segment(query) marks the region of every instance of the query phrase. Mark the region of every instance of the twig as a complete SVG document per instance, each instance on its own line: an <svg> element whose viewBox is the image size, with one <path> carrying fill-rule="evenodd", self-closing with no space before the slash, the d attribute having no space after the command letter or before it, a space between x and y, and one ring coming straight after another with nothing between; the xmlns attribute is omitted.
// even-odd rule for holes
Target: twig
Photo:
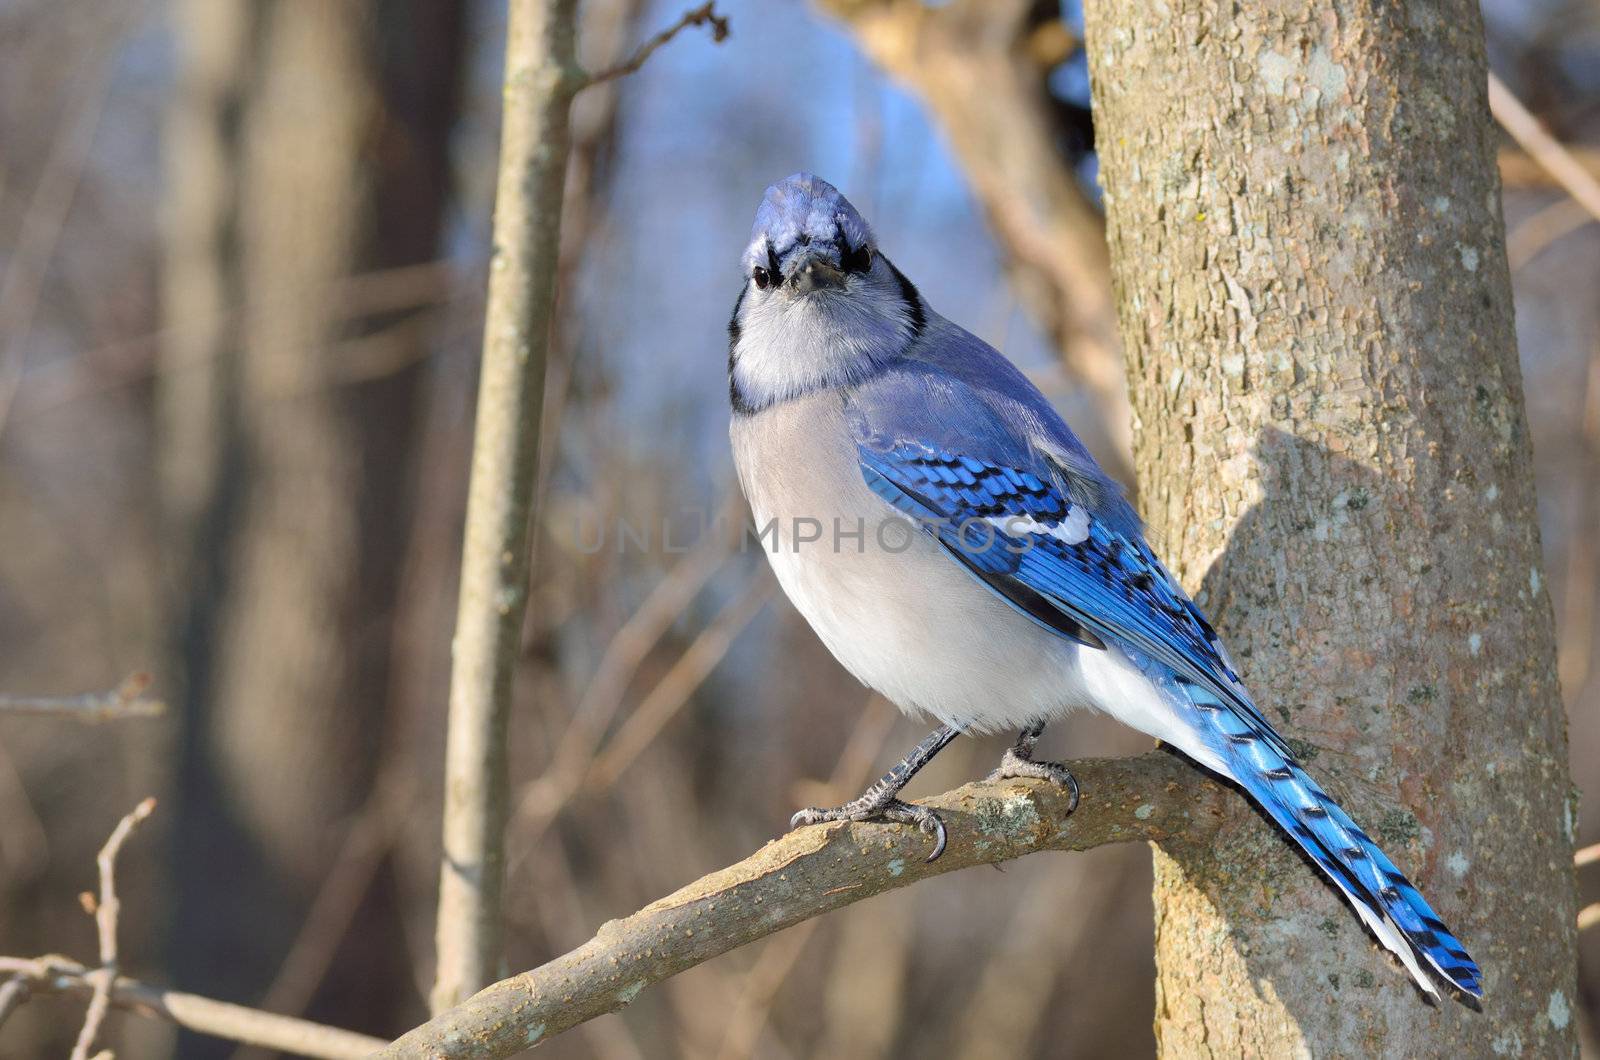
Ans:
<svg viewBox="0 0 1600 1060"><path fill-rule="evenodd" d="M92 986L91 999L84 1022L71 1055L73 1060L87 1060L111 1003L111 995L118 975L118 925L120 906L115 884L116 860L124 844L135 828L155 810L156 800L148 796L119 822L97 856L99 875L99 897L93 908L98 933L100 966L85 975Z"/></svg>
<svg viewBox="0 0 1600 1060"><path fill-rule="evenodd" d="M1600 903L1594 903L1580 910L1577 920L1577 927L1580 932L1600 924Z"/></svg>
<svg viewBox="0 0 1600 1060"><path fill-rule="evenodd" d="M14 399L20 387L27 359L26 345L43 292L48 266L54 257L84 173L116 68L114 50L145 9L138 3L121 12L107 14L95 52L78 67L83 71L71 118L61 124L27 208L0 284L0 434L4 429Z"/></svg>
<svg viewBox="0 0 1600 1060"><path fill-rule="evenodd" d="M659 580L642 603L612 636L543 774L523 786L511 829L528 848L534 845L552 819L579 788L604 734L622 705L629 686L641 666L712 576L720 570L737 542L731 535L707 537Z"/></svg>
<svg viewBox="0 0 1600 1060"><path fill-rule="evenodd" d="M677 22L652 37L639 47L630 58L620 64L587 76L579 85L579 89L610 81L637 72L655 51L670 41L683 30L691 26L710 25L713 43L720 43L728 37L730 31L728 19L715 13L715 2L708 2L683 14Z"/></svg>
<svg viewBox="0 0 1600 1060"><path fill-rule="evenodd" d="M261 1010L282 1014L300 1014L311 1001L328 970L399 831L412 797L413 778L409 771L385 767L373 791L348 828L339 853L318 890L275 977L259 1002ZM235 1053L234 1060L261 1054L245 1049Z"/></svg>
<svg viewBox="0 0 1600 1060"><path fill-rule="evenodd" d="M380 1055L387 1057L505 1057L593 1018L624 1007L645 987L780 930L857 901L940 874L975 865L999 863L1041 850L1080 850L1115 842L1162 840L1181 836L1185 842L1206 842L1235 801L1224 788L1174 756L1158 753L1128 759L1080 761L1070 764L1085 793L1077 812L1068 817L1064 795L1045 783L972 784L926 801L941 812L949 832L949 846L940 860L926 864L927 838L913 830L874 824L828 824L794 830L737 864L712 874L622 920L605 924L590 942L540 968L502 980L404 1036Z"/></svg>
<svg viewBox="0 0 1600 1060"><path fill-rule="evenodd" d="M773 1002L814 935L821 921L815 918L764 944L743 979L743 985L727 1018L717 1060L752 1056L770 1017ZM830 797L834 791L855 792L869 781L874 761L899 712L875 693L868 696L865 707L839 757L826 786ZM844 795L839 798L825 797L823 804L834 804L852 796ZM862 744L874 745L866 755L858 753Z"/></svg>
<svg viewBox="0 0 1600 1060"><path fill-rule="evenodd" d="M116 689L73 696L52 697L0 695L0 715L48 715L67 716L93 722L134 717L151 717L163 715L167 709L164 702L143 695L151 683L151 676L145 673L136 673L129 676Z"/></svg>
<svg viewBox="0 0 1600 1060"><path fill-rule="evenodd" d="M1571 196L1585 207L1596 219L1600 219L1600 183L1569 150L1551 135L1494 73L1488 74L1488 93L1490 109L1494 116L1517 143L1553 177Z"/></svg>
<svg viewBox="0 0 1600 1060"><path fill-rule="evenodd" d="M1497 161L1503 185L1507 187L1535 189L1551 187L1555 182L1550 173L1536 160L1525 151L1507 146L1499 151ZM1593 175L1600 176L1600 150L1590 147L1567 147L1569 151L1582 167Z"/></svg>
<svg viewBox="0 0 1600 1060"><path fill-rule="evenodd" d="M280 1016L187 993L168 990L119 976L111 987L110 1005L160 1017L194 1032L323 1060L359 1060L386 1046L386 1042L376 1038L291 1017ZM95 970L64 958L51 956L34 959L0 957L0 973L22 979L32 992L91 995L96 988L90 978Z"/></svg>
<svg viewBox="0 0 1600 1060"><path fill-rule="evenodd" d="M1563 197L1530 215L1507 234L1506 242L1508 263L1513 272L1518 271L1555 241L1597 220L1584 205L1569 197Z"/></svg>
<svg viewBox="0 0 1600 1060"><path fill-rule="evenodd" d="M748 584L718 612L628 718L605 748L596 755L585 780L590 787L605 788L613 784L680 710L722 660L739 634L748 626L776 591L776 582L764 569L750 577Z"/></svg>
<svg viewBox="0 0 1600 1060"><path fill-rule="evenodd" d="M1600 842L1577 850L1574 856L1574 865L1581 868L1591 864L1600 863Z"/></svg>
<svg viewBox="0 0 1600 1060"><path fill-rule="evenodd" d="M12 974L0 987L0 1026L23 1003L27 1000L30 994L29 980L21 974Z"/></svg>

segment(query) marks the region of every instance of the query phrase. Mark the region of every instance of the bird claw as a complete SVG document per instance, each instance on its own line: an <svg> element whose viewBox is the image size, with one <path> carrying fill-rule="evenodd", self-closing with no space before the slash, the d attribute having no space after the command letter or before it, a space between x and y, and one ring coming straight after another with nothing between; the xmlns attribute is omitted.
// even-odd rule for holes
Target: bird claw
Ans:
<svg viewBox="0 0 1600 1060"><path fill-rule="evenodd" d="M1068 791L1069 796L1068 814L1072 813L1078 806L1080 793L1078 783L1068 768L1062 764L1051 762L1038 762L1018 754L1015 748L1008 748L999 766L985 779L990 783L996 783L1007 779L1024 778L1045 780Z"/></svg>
<svg viewBox="0 0 1600 1060"><path fill-rule="evenodd" d="M924 861L930 864L942 855L947 845L947 834L945 826L939 814L928 807L906 803L892 798L876 804L851 803L832 809L809 807L796 812L791 819L791 829L806 825L838 821L864 822L875 821L914 825L923 833L934 838L934 848Z"/></svg>

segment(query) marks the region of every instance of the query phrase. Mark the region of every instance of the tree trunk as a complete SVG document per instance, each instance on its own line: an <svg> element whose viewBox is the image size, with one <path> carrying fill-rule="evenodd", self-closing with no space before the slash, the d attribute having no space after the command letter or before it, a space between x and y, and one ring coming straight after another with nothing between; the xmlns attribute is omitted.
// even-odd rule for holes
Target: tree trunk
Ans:
<svg viewBox="0 0 1600 1060"><path fill-rule="evenodd" d="M300 0L185 0L183 72L168 131L172 189L166 298L172 336L164 349L160 389L163 487L172 624L182 659L180 692L187 743L182 767L175 964L181 981L229 997L256 997L271 980L355 810L369 793L387 713L390 625L407 521L413 429L429 321L395 284L417 287L415 274L371 274L438 258L464 25L465 3L317 3ZM391 1026L410 985L393 909L380 886L354 931L364 962L389 977L333 975L346 1024Z"/></svg>
<svg viewBox="0 0 1600 1060"><path fill-rule="evenodd" d="M1156 852L1157 1036L1164 1055L1568 1055L1575 1052L1573 810L1549 603L1543 588L1530 453L1514 339L1478 5L1473 0L1343 1L1328 5L1202 0L1093 0L1086 13L1108 227L1134 408L1140 493L1158 547L1223 631L1260 703L1320 777L1417 883L1483 966L1487 991L1481 1015L1452 1000L1431 1008L1285 839L1241 803L1217 842L1164 842Z"/></svg>

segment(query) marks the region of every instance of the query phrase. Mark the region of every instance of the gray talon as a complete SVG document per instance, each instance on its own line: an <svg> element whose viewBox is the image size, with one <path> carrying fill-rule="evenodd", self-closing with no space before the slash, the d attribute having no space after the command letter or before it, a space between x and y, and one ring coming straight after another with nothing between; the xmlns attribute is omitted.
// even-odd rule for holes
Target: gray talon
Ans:
<svg viewBox="0 0 1600 1060"><path fill-rule="evenodd" d="M805 825L837 821L865 822L874 821L913 825L935 840L933 850L925 860L932 863L946 850L947 834L943 821L935 811L924 806L909 804L891 797L875 805L859 800L834 809L808 808L798 811L791 819L791 829Z"/></svg>
<svg viewBox="0 0 1600 1060"><path fill-rule="evenodd" d="M937 813L927 807L912 805L899 800L896 795L916 773L961 731L945 724L926 737L900 762L855 800L833 809L810 807L800 810L791 817L790 827L834 821L883 821L912 824L935 839L934 849L926 860L932 862L944 852L946 845L946 829Z"/></svg>
<svg viewBox="0 0 1600 1060"><path fill-rule="evenodd" d="M1067 767L1058 763L1033 761L1032 752L1043 726L1039 724L1022 731L1015 745L1005 751L999 766L988 776L987 781L993 783L1012 778L1027 778L1044 780L1069 791L1069 814L1077 808L1079 800L1079 785Z"/></svg>

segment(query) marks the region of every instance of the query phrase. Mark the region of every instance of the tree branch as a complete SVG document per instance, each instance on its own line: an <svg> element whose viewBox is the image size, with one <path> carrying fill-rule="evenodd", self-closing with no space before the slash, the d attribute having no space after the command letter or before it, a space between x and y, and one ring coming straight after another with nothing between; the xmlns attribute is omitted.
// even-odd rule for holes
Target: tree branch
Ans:
<svg viewBox="0 0 1600 1060"><path fill-rule="evenodd" d="M942 813L950 838L940 860L926 864L927 839L917 831L889 825L832 823L791 831L737 864L708 875L625 919L606 923L588 943L543 966L498 982L404 1036L380 1054L385 1057L505 1057L631 1002L642 989L745 944L862 899L969 866L999 863L1042 850L1083 850L1110 843L1183 837L1186 842L1206 841L1232 801L1228 790L1176 756L1154 753L1130 759L1093 759L1070 763L1084 793L1080 807L1068 817L1064 794L1039 781L968 785L925 801Z"/></svg>
<svg viewBox="0 0 1600 1060"><path fill-rule="evenodd" d="M572 94L596 80L576 73L575 0L509 0L500 155L493 226L494 250L488 296L450 687L440 892L437 915L437 972L430 1002L435 1013L447 1009L489 981L498 963L507 807L506 736L513 673L527 598L529 528L533 515L545 371L554 309ZM727 35L727 23L706 3L645 44L631 60L597 78L604 81L635 70L685 26L709 22L718 41Z"/></svg>
<svg viewBox="0 0 1600 1060"><path fill-rule="evenodd" d="M310 1057L343 1060L365 1057L386 1044L382 1040L301 1020L151 986L119 975L118 925L120 909L115 880L116 863L122 847L134 829L155 810L155 798L147 798L121 820L98 854L99 897L85 892L82 904L96 918L100 965L92 969L63 956L50 955L34 959L0 956L0 1024L34 993L57 993L88 996L90 1005L72 1053L74 1060L88 1057L109 1008L115 1006L154 1014L196 1032Z"/></svg>
<svg viewBox="0 0 1600 1060"><path fill-rule="evenodd" d="M1584 206L1596 220L1600 220L1600 182L1569 149L1548 132L1538 120L1494 73L1488 73L1488 96L1491 110L1495 118L1513 139L1575 200Z"/></svg>
<svg viewBox="0 0 1600 1060"><path fill-rule="evenodd" d="M198 1033L322 1060L359 1060L386 1046L383 1040L349 1031L153 986L125 977L117 977L109 994L111 1006L155 1015ZM62 957L48 956L35 959L0 957L0 974L7 976L6 988L21 984L15 993L20 1001L30 993L58 993L79 996L94 995L93 969Z"/></svg>
<svg viewBox="0 0 1600 1060"><path fill-rule="evenodd" d="M713 43L722 43L730 33L728 18L716 14L714 0L685 12L677 22L652 37L639 47L629 59L608 69L587 76L577 85L577 90L632 74L638 71L655 51L670 41L685 28L709 24Z"/></svg>
<svg viewBox="0 0 1600 1060"><path fill-rule="evenodd" d="M44 715L67 716L93 722L134 717L153 717L166 713L166 703L144 696L152 678L146 673L136 673L126 678L116 689L73 696L56 697L0 695L0 716L17 715Z"/></svg>
<svg viewBox="0 0 1600 1060"><path fill-rule="evenodd" d="M574 0L509 0L500 156L493 228L494 250L488 293L449 694L441 870L436 932L437 970L430 1002L434 1011L446 1009L489 981L498 962L507 792L505 745L512 683L527 595L528 530L532 517L544 383L556 282L562 201L569 139L570 72L575 68Z"/></svg>
<svg viewBox="0 0 1600 1060"><path fill-rule="evenodd" d="M98 853L99 895L97 902L88 892L83 896L85 905L95 916L99 946L100 966L85 975L92 985L91 1000L80 1032L71 1055L72 1060L87 1060L110 1005L111 994L117 978L119 959L118 932L120 905L115 883L116 861L123 845L136 827L155 810L156 799L148 797L122 818Z"/></svg>

